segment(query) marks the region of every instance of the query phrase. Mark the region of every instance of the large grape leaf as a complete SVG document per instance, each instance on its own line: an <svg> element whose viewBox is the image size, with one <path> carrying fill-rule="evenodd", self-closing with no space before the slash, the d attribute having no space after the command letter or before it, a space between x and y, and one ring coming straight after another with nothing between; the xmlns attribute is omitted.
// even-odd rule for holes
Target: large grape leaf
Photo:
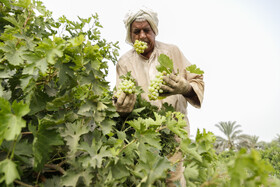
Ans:
<svg viewBox="0 0 280 187"><path fill-rule="evenodd" d="M1 49L6 52L5 54L5 58L8 60L11 65L18 66L23 64L24 62L24 61L21 56L23 53L25 49L25 47L16 48L16 41L7 41L5 46L1 46L0 49Z"/></svg>
<svg viewBox="0 0 280 187"><path fill-rule="evenodd" d="M15 179L19 179L20 177L18 171L16 167L17 167L15 163L11 160L10 159L6 159L0 162L0 182L1 184L4 180L7 186L8 185L12 183Z"/></svg>
<svg viewBox="0 0 280 187"><path fill-rule="evenodd" d="M88 126L84 125L81 121L77 121L74 123L66 123L66 127L61 130L61 135L64 139L69 148L69 153L68 153L71 158L77 150L79 144L80 138L80 136L89 132L89 130Z"/></svg>
<svg viewBox="0 0 280 187"><path fill-rule="evenodd" d="M64 176L62 178L62 186L76 186L76 185L79 180L79 179L83 179L82 180L84 184L83 186L90 186L90 185L92 181L93 176L91 172L91 168L87 167L89 168L87 168L83 170L72 169L68 170Z"/></svg>
<svg viewBox="0 0 280 187"><path fill-rule="evenodd" d="M202 156L197 152L197 148L195 144L192 144L190 139L186 139L181 141L180 147L183 152L184 153L190 157L188 158L192 158L201 163L202 161Z"/></svg>
<svg viewBox="0 0 280 187"><path fill-rule="evenodd" d="M33 143L33 148L34 158L35 156L34 164L35 168L37 171L42 169L43 165L47 162L50 157L49 155L52 151L53 146L62 145L63 145L63 142L58 132L54 129L49 130L49 129L42 127L44 128L41 128L36 132L33 131L34 137L35 137Z"/></svg>
<svg viewBox="0 0 280 187"><path fill-rule="evenodd" d="M154 152L147 152L146 156L147 156L146 162L144 162L140 161L138 165L135 167L135 171L133 171L134 174L142 178L142 180L139 185L140 187L141 183L145 186L152 186L152 185L157 179L166 178L167 172L170 169L172 169L171 163L164 157L161 157L157 154L152 153Z"/></svg>
<svg viewBox="0 0 280 187"><path fill-rule="evenodd" d="M106 119L102 121L100 127L104 135L105 135L111 132L113 127L116 123L114 120L108 119Z"/></svg>
<svg viewBox="0 0 280 187"><path fill-rule="evenodd" d="M84 151L88 153L90 155L83 157L81 157L80 160L85 168L89 166L95 168L101 168L103 160L107 157L111 157L112 155L111 151L109 150L107 146L102 146L102 142L100 141L96 141L94 138L91 146L89 146L86 142L82 142L80 145L78 149Z"/></svg>
<svg viewBox="0 0 280 187"><path fill-rule="evenodd" d="M172 59L171 59L166 55L164 54L160 54L160 55L158 58L159 63L161 64L156 67L159 72L161 72L166 71L168 74L172 73L173 69L173 63Z"/></svg>
<svg viewBox="0 0 280 187"><path fill-rule="evenodd" d="M6 100L4 98L0 97L0 122L1 120L0 127L0 146L4 139L8 140L14 140L20 133L22 128L26 126L26 121L21 118L28 113L29 109L28 105L23 103L23 101L17 103L15 100L12 105Z"/></svg>

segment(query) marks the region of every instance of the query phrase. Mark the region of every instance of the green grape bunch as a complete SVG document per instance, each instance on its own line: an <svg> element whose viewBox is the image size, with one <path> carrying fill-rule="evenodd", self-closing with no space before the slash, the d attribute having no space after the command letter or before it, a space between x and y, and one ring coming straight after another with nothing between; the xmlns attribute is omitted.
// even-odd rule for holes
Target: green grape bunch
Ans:
<svg viewBox="0 0 280 187"><path fill-rule="evenodd" d="M137 89L135 81L131 76L131 72L128 72L127 75L123 75L120 77L122 80L119 85L117 90L114 95L114 98L119 98L123 91L126 94L133 94L137 92Z"/></svg>
<svg viewBox="0 0 280 187"><path fill-rule="evenodd" d="M134 47L135 51L139 54L143 53L144 52L147 47L148 49L147 43L143 41L135 40L133 47Z"/></svg>
<svg viewBox="0 0 280 187"><path fill-rule="evenodd" d="M148 90L149 92L148 91L148 96L150 100L156 100L158 99L160 94L164 92L163 91L161 88L162 85L166 83L164 82L163 77L167 75L166 71L162 71L164 72L160 72L156 75L155 79L151 80L150 83Z"/></svg>

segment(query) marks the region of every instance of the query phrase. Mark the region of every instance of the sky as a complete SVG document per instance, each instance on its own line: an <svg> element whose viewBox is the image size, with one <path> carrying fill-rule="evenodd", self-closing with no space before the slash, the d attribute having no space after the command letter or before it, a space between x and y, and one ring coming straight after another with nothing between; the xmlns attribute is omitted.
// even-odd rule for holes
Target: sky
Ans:
<svg viewBox="0 0 280 187"><path fill-rule="evenodd" d="M204 76L205 88L204 99L201 109L188 105L188 116L191 127L191 136L195 136L197 129L205 129L221 136L223 135L215 125L221 122L234 121L241 126L242 133L259 136L259 141L272 141L280 131L280 24L280 0L167 0L91 0L43 0L44 5L52 12L55 19L63 15L72 20L77 20L77 16L87 18L93 14L97 13L102 27L101 32L102 37L111 42L119 41L120 56L132 48L125 41L126 32L123 22L123 18L129 9L145 5L158 13L159 23L159 33L155 40L177 45L191 63L196 65L205 72ZM115 66L111 63L107 79L113 88L115 84Z"/></svg>

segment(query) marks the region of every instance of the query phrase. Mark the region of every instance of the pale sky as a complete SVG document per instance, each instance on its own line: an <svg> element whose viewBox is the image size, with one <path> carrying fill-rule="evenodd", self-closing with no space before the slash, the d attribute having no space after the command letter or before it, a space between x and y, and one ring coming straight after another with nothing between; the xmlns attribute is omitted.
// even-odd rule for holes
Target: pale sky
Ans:
<svg viewBox="0 0 280 187"><path fill-rule="evenodd" d="M195 135L197 128L210 131L217 135L222 135L215 125L221 121L235 121L242 126L241 128L246 134L259 136L259 140L270 141L280 133L280 28L280 0L274 0L167 0L80 0L42 0L48 10L52 11L55 19L63 15L72 20L76 20L77 16L88 18L93 14L98 13L103 30L101 29L102 36L108 41L119 42L121 56L132 47L125 42L126 31L123 22L124 16L129 9L144 5L156 11L159 19L159 34L156 40L177 45L189 61L204 70L205 96L201 109L197 109L191 106L188 107L189 115L188 115L191 125L191 136ZM111 64L107 80L111 82L111 87L115 86L115 66Z"/></svg>

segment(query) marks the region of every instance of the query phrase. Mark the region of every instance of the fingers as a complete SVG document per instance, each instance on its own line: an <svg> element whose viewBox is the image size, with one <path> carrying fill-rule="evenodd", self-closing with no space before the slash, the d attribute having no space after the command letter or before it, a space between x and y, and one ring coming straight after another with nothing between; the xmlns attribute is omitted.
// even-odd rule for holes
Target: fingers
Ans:
<svg viewBox="0 0 280 187"><path fill-rule="evenodd" d="M167 76L162 77L164 78L163 79L167 86L168 84L169 86L174 88L176 86L177 80L176 76L172 74L171 74Z"/></svg>
<svg viewBox="0 0 280 187"><path fill-rule="evenodd" d="M117 101L116 104L117 106L121 106L123 103L126 95L123 91L120 96L119 96Z"/></svg>
<svg viewBox="0 0 280 187"><path fill-rule="evenodd" d="M136 95L134 94L128 94L122 93L119 97L116 103L116 108L118 112L125 113L129 113L133 110L136 100Z"/></svg>
<svg viewBox="0 0 280 187"><path fill-rule="evenodd" d="M167 85L162 85L161 88L162 89L164 93L173 93L174 91L175 90L171 87Z"/></svg>
<svg viewBox="0 0 280 187"><path fill-rule="evenodd" d="M133 104L133 107L136 100L136 95L134 94L129 94L127 95L126 96L124 100L123 105L124 106L132 106Z"/></svg>
<svg viewBox="0 0 280 187"><path fill-rule="evenodd" d="M173 75L175 74L170 74L169 76L165 76L163 79L166 83L165 85L161 86L161 89L165 92L172 95L177 94L181 94L185 93L185 91L188 87L188 83L185 77L179 76Z"/></svg>
<svg viewBox="0 0 280 187"><path fill-rule="evenodd" d="M170 74L169 76L170 80L174 81L175 83L179 82L180 77L173 74Z"/></svg>

